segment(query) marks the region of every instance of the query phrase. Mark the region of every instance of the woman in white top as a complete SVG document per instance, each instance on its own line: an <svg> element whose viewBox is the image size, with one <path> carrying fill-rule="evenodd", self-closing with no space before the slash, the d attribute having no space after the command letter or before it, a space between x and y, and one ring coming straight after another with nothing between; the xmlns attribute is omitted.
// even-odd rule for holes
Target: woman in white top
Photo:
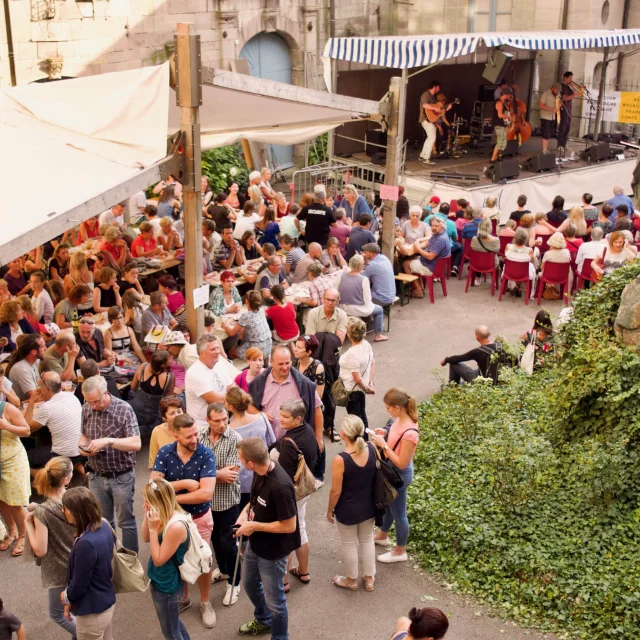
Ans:
<svg viewBox="0 0 640 640"><path fill-rule="evenodd" d="M528 246L529 232L527 229L518 228L513 238L513 242L506 247L505 252L505 258L514 262L529 262L529 278L531 282L530 293L531 298L535 298L535 291L536 269L535 264L534 249ZM522 296L519 283L511 289L511 295L519 297Z"/></svg>
<svg viewBox="0 0 640 640"><path fill-rule="evenodd" d="M172 217L168 216L162 217L159 222L160 230L156 237L157 241L162 248L163 249L168 252L177 249L182 248L183 244L179 234L175 229Z"/></svg>
<svg viewBox="0 0 640 640"><path fill-rule="evenodd" d="M43 319L44 323L50 323L54 321L54 306L51 297L45 288L46 279L44 275L41 271L31 273L29 281L31 286L32 294L31 302L36 316L38 320Z"/></svg>
<svg viewBox="0 0 640 640"><path fill-rule="evenodd" d="M500 223L501 211L497 206L497 198L493 197L488 197L485 203L485 206L481 209L482 219L495 220L498 224Z"/></svg>
<svg viewBox="0 0 640 640"><path fill-rule="evenodd" d="M422 207L415 205L409 209L409 220L405 220L399 227L396 227L396 236L395 245L399 254L403 256L410 256L415 254L415 250L414 245L416 241L424 238L428 240L432 234L430 226L421 221Z"/></svg>
<svg viewBox="0 0 640 640"><path fill-rule="evenodd" d="M232 235L236 240L240 241L246 231L255 231L255 224L264 218L256 213L256 206L253 201L248 200L243 207L243 213L237 217L235 228Z"/></svg>
<svg viewBox="0 0 640 640"><path fill-rule="evenodd" d="M346 413L360 417L366 429L368 425L365 406L366 394L376 394L373 382L375 367L375 362L371 345L365 340L366 332L366 324L360 318L352 317L348 320L347 333L352 345L340 358L340 377L349 395Z"/></svg>

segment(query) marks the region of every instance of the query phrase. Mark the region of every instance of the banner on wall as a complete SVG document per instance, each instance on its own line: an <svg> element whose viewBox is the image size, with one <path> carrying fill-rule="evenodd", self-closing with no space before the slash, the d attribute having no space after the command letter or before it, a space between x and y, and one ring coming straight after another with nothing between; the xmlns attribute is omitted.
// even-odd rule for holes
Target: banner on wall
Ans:
<svg viewBox="0 0 640 640"><path fill-rule="evenodd" d="M606 91L603 102L602 121L609 122L615 122L629 124L640 124L640 92L628 92ZM591 94L592 100L589 100L585 97L583 101L582 112L582 116L587 119L591 116L592 121L595 121L596 115L599 92L592 89Z"/></svg>

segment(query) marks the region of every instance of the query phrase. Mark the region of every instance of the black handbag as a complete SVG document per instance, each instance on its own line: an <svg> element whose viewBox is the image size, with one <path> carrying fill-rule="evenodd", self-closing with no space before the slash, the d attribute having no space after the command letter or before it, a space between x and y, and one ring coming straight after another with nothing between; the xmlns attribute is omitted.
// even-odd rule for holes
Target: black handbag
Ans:
<svg viewBox="0 0 640 640"><path fill-rule="evenodd" d="M397 467L387 459L380 457L381 470L384 475L386 480L396 489L402 488L404 484L404 481ZM394 452L402 440L402 436L396 443L392 449ZM407 429L402 435L408 431L419 431L416 429ZM387 438L388 436L388 430L387 432Z"/></svg>

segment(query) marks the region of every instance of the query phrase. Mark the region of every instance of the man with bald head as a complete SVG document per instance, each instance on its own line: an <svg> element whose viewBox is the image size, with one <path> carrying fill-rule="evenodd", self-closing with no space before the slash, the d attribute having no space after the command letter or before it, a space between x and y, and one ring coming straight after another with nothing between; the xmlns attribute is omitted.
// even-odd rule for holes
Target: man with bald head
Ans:
<svg viewBox="0 0 640 640"><path fill-rule="evenodd" d="M309 265L317 261L321 264L320 260L322 253L322 248L320 244L315 242L313 242L308 245L308 253L298 261L295 270L291 279L292 284L296 284L308 281L307 269Z"/></svg>
<svg viewBox="0 0 640 640"><path fill-rule="evenodd" d="M76 359L80 353L80 349L76 342L73 331L69 330L59 331L54 344L47 349L40 363L40 369L41 373L51 371L58 373L63 381L70 381L75 379L75 369Z"/></svg>
<svg viewBox="0 0 640 640"><path fill-rule="evenodd" d="M339 338L341 343L345 341L348 320L346 312L338 308L340 298L339 293L336 289L330 288L325 291L322 298L322 306L318 306L310 311L307 317L306 330L307 334L314 335L318 333L330 333L334 334Z"/></svg>
<svg viewBox="0 0 640 640"><path fill-rule="evenodd" d="M491 340L491 335L489 329L485 326L478 326L475 331L475 338L479 345L466 353L459 355L446 357L441 362L441 366L449 365L449 382L461 383L462 382L470 382L479 376L490 378L495 380L495 374L496 364L491 362L492 357L496 349L496 343ZM477 365L477 370L464 363L469 361L474 361Z"/></svg>
<svg viewBox="0 0 640 640"><path fill-rule="evenodd" d="M73 393L62 391L62 380L60 375L53 371L47 371L42 374L39 384L39 388L30 396L25 418L32 432L46 426L51 434L51 444L44 445L28 451L29 462L32 470L44 467L51 458L58 456L69 457L79 473L84 477L84 459L78 451L78 444L81 433L81 416L82 408L80 403ZM41 403L37 408L35 403Z"/></svg>

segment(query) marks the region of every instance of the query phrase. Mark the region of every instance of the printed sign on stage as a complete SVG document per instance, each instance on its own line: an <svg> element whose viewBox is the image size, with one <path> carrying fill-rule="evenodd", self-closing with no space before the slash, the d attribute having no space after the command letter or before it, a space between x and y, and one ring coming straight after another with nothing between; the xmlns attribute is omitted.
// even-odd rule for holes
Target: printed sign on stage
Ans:
<svg viewBox="0 0 640 640"><path fill-rule="evenodd" d="M615 122L631 124L640 124L640 92L628 92L606 91L603 103L602 121L609 122ZM590 101L585 98L583 101L582 112L583 118L587 119L591 116L591 120L595 122L599 92L592 89L591 94L593 99Z"/></svg>

